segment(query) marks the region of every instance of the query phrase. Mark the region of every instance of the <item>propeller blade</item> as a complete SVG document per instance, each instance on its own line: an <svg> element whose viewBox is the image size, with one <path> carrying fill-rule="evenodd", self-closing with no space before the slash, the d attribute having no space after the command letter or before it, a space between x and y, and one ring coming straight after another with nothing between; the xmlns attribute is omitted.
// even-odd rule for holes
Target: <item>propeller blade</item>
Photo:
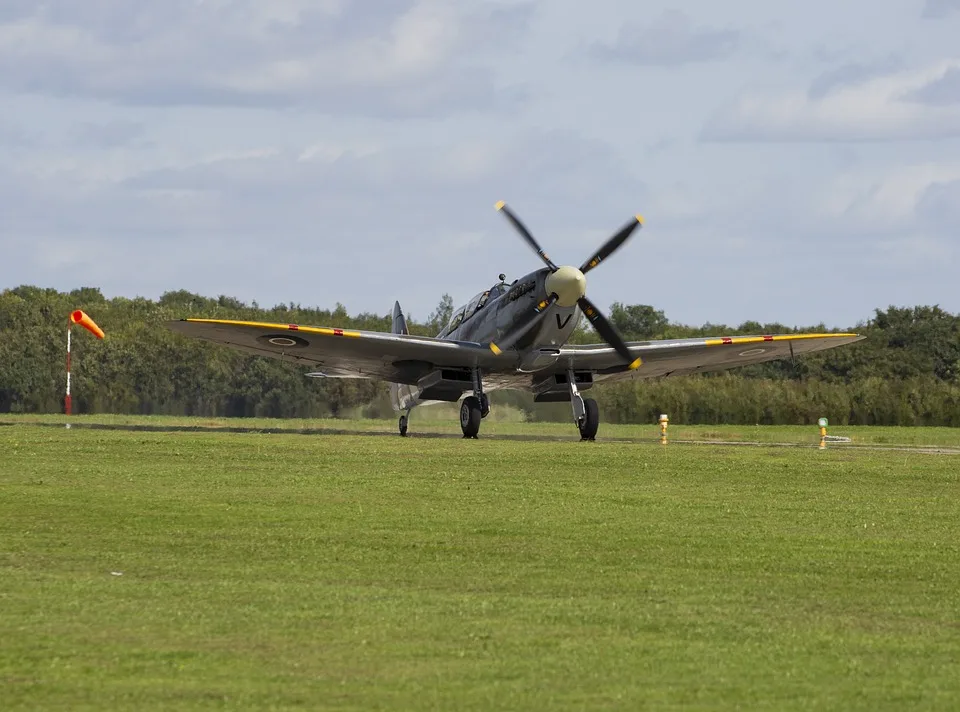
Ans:
<svg viewBox="0 0 960 712"><path fill-rule="evenodd" d="M537 304L535 308L533 317L528 321L521 324L511 332L509 332L501 339L497 343L491 342L489 346L493 353L499 355L502 351L511 347L526 333L532 328L538 324L546 317L552 306L557 300L557 295L553 294L551 296Z"/></svg>
<svg viewBox="0 0 960 712"><path fill-rule="evenodd" d="M535 250L542 260L552 271L556 271L557 267L536 241L524 225L513 213L506 205L504 201L500 201L495 204L495 208L499 211L503 213L530 246Z"/></svg>
<svg viewBox="0 0 960 712"><path fill-rule="evenodd" d="M581 273L585 274L594 268L603 260L607 258L615 252L630 236L633 232L638 227L643 225L643 217L637 214L633 219L626 224L602 246L598 252L590 259L585 262L580 268Z"/></svg>
<svg viewBox="0 0 960 712"><path fill-rule="evenodd" d="M578 301L579 306L594 328L607 343L614 348L629 365L630 370L638 368L642 363L641 358L634 358L623 340L606 318L586 297L581 297Z"/></svg>

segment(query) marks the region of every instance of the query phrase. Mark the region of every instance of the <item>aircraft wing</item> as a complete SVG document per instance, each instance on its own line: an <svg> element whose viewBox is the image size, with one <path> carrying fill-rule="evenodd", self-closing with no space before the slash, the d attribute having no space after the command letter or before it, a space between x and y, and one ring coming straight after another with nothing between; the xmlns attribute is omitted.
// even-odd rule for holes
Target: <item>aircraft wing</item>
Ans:
<svg viewBox="0 0 960 712"><path fill-rule="evenodd" d="M308 366L329 377L357 378L374 378L400 383L416 383L417 379L433 368L467 368L477 366L486 369L503 369L504 361L496 357L485 344L437 339L430 337L336 328L302 326L294 324L269 323L207 319L186 319L167 323L172 330L196 338L224 345L256 355L273 357Z"/></svg>
<svg viewBox="0 0 960 712"><path fill-rule="evenodd" d="M373 378L399 383L416 384L421 377L437 368L482 368L487 388L525 388L531 385L531 375L516 372L517 361L508 354L497 356L484 344L402 334L288 324L208 319L186 319L167 323L173 331L257 355L277 358L309 366L324 376L344 378ZM636 370L629 370L615 350L606 344L569 345L562 347L555 363L538 372L542 375L564 373L569 369L593 372L595 382L614 381L630 378L647 378L715 371L818 351L858 341L866 337L849 333L828 333L698 338L627 343L631 354L641 358L643 364Z"/></svg>
<svg viewBox="0 0 960 712"><path fill-rule="evenodd" d="M867 337L851 333L826 333L816 334L798 333L796 334L697 338L628 343L631 354L642 359L642 365L635 371L630 371L613 348L604 344L591 345L567 345L560 350L560 356L551 372L562 372L569 368L594 372L596 382L623 380L627 378L648 378L716 371L819 351L859 341Z"/></svg>

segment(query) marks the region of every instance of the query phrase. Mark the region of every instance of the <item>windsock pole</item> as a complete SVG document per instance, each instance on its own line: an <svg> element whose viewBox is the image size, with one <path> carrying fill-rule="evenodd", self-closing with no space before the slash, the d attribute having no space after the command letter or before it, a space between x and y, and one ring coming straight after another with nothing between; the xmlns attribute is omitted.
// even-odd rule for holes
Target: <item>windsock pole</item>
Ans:
<svg viewBox="0 0 960 712"><path fill-rule="evenodd" d="M71 348L72 324L79 324L93 334L97 339L104 339L104 332L90 317L81 310L76 310L71 313L68 321L67 338L66 365L66 380L65 413L68 417L72 412L71 383Z"/></svg>
<svg viewBox="0 0 960 712"><path fill-rule="evenodd" d="M65 407L65 413L67 416L71 415L72 408L71 397L71 343L72 321L68 322L67 337L66 364L66 384Z"/></svg>

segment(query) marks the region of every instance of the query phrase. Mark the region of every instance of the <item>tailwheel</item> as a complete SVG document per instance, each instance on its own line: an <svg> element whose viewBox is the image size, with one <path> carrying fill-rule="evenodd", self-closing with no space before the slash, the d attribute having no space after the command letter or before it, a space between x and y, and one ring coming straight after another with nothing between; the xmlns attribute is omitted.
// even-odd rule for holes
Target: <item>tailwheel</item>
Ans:
<svg viewBox="0 0 960 712"><path fill-rule="evenodd" d="M581 436L581 440L594 440L598 430L599 422L599 409L597 403L594 399L588 398L583 400L584 410L584 415L578 422L578 426Z"/></svg>
<svg viewBox="0 0 960 712"><path fill-rule="evenodd" d="M401 415L399 419L399 433L401 437L405 437L407 433L408 427L408 419L407 415Z"/></svg>
<svg viewBox="0 0 960 712"><path fill-rule="evenodd" d="M477 438L482 417L481 404L480 400L475 396L467 396L462 402L460 412L460 423L464 438Z"/></svg>

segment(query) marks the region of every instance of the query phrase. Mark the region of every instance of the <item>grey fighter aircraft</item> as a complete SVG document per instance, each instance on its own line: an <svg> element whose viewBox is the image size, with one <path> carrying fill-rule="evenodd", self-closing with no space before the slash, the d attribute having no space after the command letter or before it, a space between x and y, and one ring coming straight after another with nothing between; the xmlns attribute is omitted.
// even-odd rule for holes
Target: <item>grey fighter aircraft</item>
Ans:
<svg viewBox="0 0 960 712"><path fill-rule="evenodd" d="M389 382L394 409L399 412L399 433L406 436L411 409L433 402L461 402L460 423L464 437L476 438L489 409L488 391L509 388L532 390L536 402L570 401L574 420L584 441L596 438L600 416L596 400L580 395L598 383L715 371L827 349L858 341L865 337L850 333L764 335L625 342L603 314L586 296L586 274L612 255L644 221L637 215L579 267L556 265L514 213L501 200L496 206L546 265L507 285L503 277L454 312L450 321L435 338L409 334L399 302L394 305L391 333L298 325L193 318L168 323L174 331L258 355L280 358L315 369L306 375L313 377L380 379ZM566 344L583 315L606 343L585 345Z"/></svg>

